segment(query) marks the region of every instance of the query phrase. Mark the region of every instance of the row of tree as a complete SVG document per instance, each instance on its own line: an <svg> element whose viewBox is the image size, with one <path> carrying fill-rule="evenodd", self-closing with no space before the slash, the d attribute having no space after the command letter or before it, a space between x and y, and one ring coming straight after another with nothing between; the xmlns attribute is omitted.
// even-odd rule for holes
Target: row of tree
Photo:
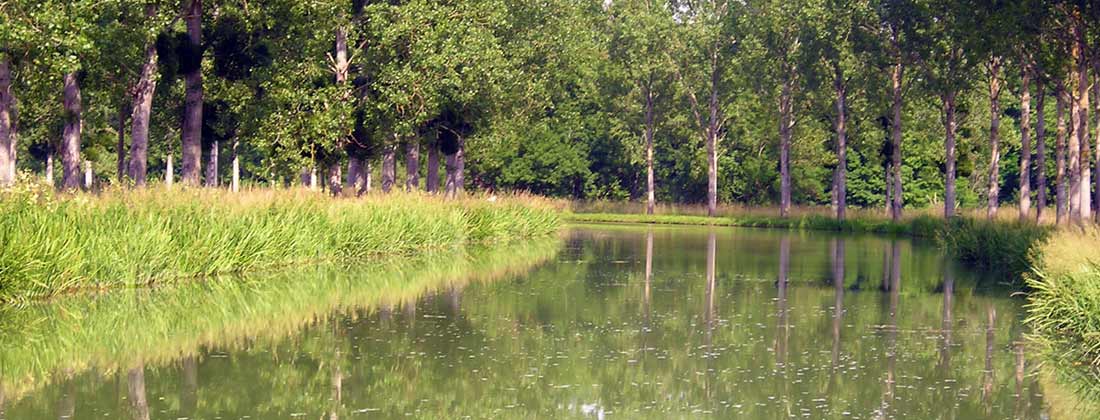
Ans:
<svg viewBox="0 0 1100 420"><path fill-rule="evenodd" d="M17 166L52 177L54 154L61 155L62 189L79 188L82 162L99 178L143 186L150 174L174 179L174 155L180 153L180 181L189 185L249 182L283 183L301 174L305 183L318 185L317 168L332 191L365 192L376 171L386 192L398 185L398 151L403 150L406 188L441 189L440 163L445 156L445 189L453 194L463 188L467 164L474 184L484 189L515 189L576 198L644 198L651 212L657 200L705 202L713 213L719 201L777 205L784 216L794 204L832 204L842 219L848 206L885 206L892 217L901 218L902 208L941 204L949 217L961 206L985 205L992 218L1002 201L1016 201L1022 218L1040 217L1052 200L1059 220L1090 220L1100 177L1100 100L1096 100L1095 148L1091 147L1089 94L1100 96L1100 5L1080 0L549 0L537 3L518 0L264 0L12 0L0 7L0 120L0 183L12 183ZM230 152L230 165L218 159L222 152Z"/></svg>

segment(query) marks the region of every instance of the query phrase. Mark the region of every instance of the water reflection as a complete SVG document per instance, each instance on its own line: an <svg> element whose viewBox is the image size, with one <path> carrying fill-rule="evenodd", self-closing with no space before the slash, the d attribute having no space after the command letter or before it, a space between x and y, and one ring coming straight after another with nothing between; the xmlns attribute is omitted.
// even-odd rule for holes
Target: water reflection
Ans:
<svg viewBox="0 0 1100 420"><path fill-rule="evenodd" d="M130 402L134 420L150 420L150 415L149 406L146 396L145 373L145 367L143 364L129 370L127 377L128 398Z"/></svg>
<svg viewBox="0 0 1100 420"><path fill-rule="evenodd" d="M117 353L122 369L97 369L97 363L8 400L11 418L49 418L69 396L73 413L82 418L142 418L138 396L144 394L145 412L191 418L513 418L623 417L628 418L1040 418L1050 414L1051 402L1030 367L1036 364L1022 343L1020 302L975 288L976 273L946 265L936 249L908 241L859 236L835 236L759 230L602 227L573 230L554 262L496 277L494 282L423 281L403 299L365 293L355 286L362 276L311 276L290 284L331 282L295 295L253 291L231 297L264 322L243 322L241 328L226 328L223 317L190 330L194 334L232 338L208 341L170 358L128 357L126 350ZM130 391L124 400L103 390L113 381L126 381ZM8 350L0 350L5 361L22 361ZM391 291L419 277L406 275ZM173 318L176 325L205 318Z"/></svg>

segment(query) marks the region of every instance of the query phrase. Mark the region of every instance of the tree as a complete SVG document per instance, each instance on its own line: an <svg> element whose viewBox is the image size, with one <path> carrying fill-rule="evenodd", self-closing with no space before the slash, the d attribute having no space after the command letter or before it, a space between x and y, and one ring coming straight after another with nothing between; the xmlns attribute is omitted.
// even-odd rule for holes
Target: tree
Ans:
<svg viewBox="0 0 1100 420"><path fill-rule="evenodd" d="M633 0L612 3L611 8L613 34L609 51L623 75L629 88L627 95L631 103L640 103L640 112L633 112L633 107L622 111L640 115L641 137L644 143L644 158L646 170L646 214L654 214L656 202L656 189L654 159L656 130L659 124L658 106L667 94L667 81L673 76L670 67L673 63L667 52L671 49L672 26L672 14L665 3L652 0Z"/></svg>
<svg viewBox="0 0 1100 420"><path fill-rule="evenodd" d="M675 75L687 99L695 127L706 145L707 175L707 197L706 202L708 215L715 216L717 209L718 183L718 149L728 118L722 107L723 98L728 94L731 87L728 78L728 63L737 49L737 40L734 33L737 18L728 0L712 0L703 2L684 1L674 3L674 10L678 11L682 41L677 52L681 59L675 70ZM705 110L701 105L698 96L707 98Z"/></svg>
<svg viewBox="0 0 1100 420"><path fill-rule="evenodd" d="M905 86L905 69L919 58L919 47L926 43L921 30L925 22L924 12L915 0L880 0L876 5L879 17L879 32L891 61L890 67L891 91L890 130L890 173L892 180L888 185L892 198L889 207L891 218L896 221L901 218L903 205L902 152L902 121Z"/></svg>
<svg viewBox="0 0 1100 420"><path fill-rule="evenodd" d="M203 56L202 40L203 0L188 0L183 2L184 6L182 12L188 35L183 51L188 54L180 56L180 69L185 81L185 105L181 133L182 156L181 171L181 180L185 185L196 186L200 185L201 159L201 144L203 97L202 54Z"/></svg>

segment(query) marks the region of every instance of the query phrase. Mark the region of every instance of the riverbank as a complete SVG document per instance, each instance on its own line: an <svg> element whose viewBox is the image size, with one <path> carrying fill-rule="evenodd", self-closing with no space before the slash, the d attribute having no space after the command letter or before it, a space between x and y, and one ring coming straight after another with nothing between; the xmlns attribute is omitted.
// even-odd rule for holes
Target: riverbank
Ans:
<svg viewBox="0 0 1100 420"><path fill-rule="evenodd" d="M5 244L0 257L0 304L24 303L71 292L151 285L191 278L246 272L322 262L351 261L380 256L403 255L518 239L548 236L558 230L561 220L552 205L533 197L502 198L491 202L482 198L447 201L437 197L414 194L394 194L357 199L336 199L304 190L260 190L235 194L219 190L150 189L134 191L115 191L94 195L61 196L41 187L23 185L0 193L0 243Z"/></svg>
<svg viewBox="0 0 1100 420"><path fill-rule="evenodd" d="M1022 285L1022 274L1031 271L1031 257L1054 230L1050 227L1018 222L983 221L970 218L957 218L949 221L927 214L920 214L895 222L885 218L862 216L840 220L819 214L805 213L785 218L750 212L713 217L684 214L663 214L659 215L568 212L565 217L568 221L584 223L636 223L764 228L900 235L935 240L949 253L961 262L1006 274L1018 285Z"/></svg>

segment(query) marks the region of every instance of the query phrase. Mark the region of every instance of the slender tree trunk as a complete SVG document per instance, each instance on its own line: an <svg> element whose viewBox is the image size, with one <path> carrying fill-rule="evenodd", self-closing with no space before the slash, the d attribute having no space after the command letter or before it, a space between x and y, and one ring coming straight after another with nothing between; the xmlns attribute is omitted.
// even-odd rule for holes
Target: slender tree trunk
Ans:
<svg viewBox="0 0 1100 420"><path fill-rule="evenodd" d="M895 65L892 74L892 122L891 131L893 182L893 195L890 207L892 220L897 221L901 219L903 204L902 163L902 154L901 150L902 136L903 81L904 71L904 66L899 59Z"/></svg>
<svg viewBox="0 0 1100 420"><path fill-rule="evenodd" d="M317 174L317 170L316 166L311 166L309 172L309 184L310 190L314 191L318 190L319 186L319 180Z"/></svg>
<svg viewBox="0 0 1100 420"><path fill-rule="evenodd" d="M1031 75L1030 66L1025 64L1021 76L1021 91L1020 96L1021 124L1020 128L1021 138L1021 156L1019 172L1020 194L1019 201L1020 221L1030 220L1031 195L1031 153L1030 120L1031 106L1030 87Z"/></svg>
<svg viewBox="0 0 1100 420"><path fill-rule="evenodd" d="M458 146L456 153L446 156L446 174L445 197L452 199L457 198L462 192L464 188L464 145L465 139L457 138Z"/></svg>
<svg viewBox="0 0 1100 420"><path fill-rule="evenodd" d="M219 186L218 176L219 156L219 141L213 140L210 145L207 164L205 170L205 180L204 187L214 188Z"/></svg>
<svg viewBox="0 0 1100 420"><path fill-rule="evenodd" d="M182 153L181 176L181 183L190 186L200 186L201 158L201 137L203 93L201 64L197 69L185 75L185 108L181 133ZM202 22L202 0L190 0L184 12L184 17L190 42L194 48L199 49L201 44Z"/></svg>
<svg viewBox="0 0 1100 420"><path fill-rule="evenodd" d="M126 160L125 137L125 124L127 111L124 104L120 109L117 118L118 118L116 151L117 165L117 177L120 182L126 177Z"/></svg>
<svg viewBox="0 0 1100 420"><path fill-rule="evenodd" d="M1085 52L1079 47L1084 46L1083 42L1073 44L1073 56L1077 64L1072 73L1077 82L1077 95L1073 99L1071 107L1071 127L1073 131L1069 138L1068 147L1069 195L1069 215L1071 220L1080 222L1082 213L1081 206L1082 189L1081 164L1081 141L1087 141L1087 131L1082 130L1086 125L1086 116L1082 115L1082 101L1081 92L1088 92L1087 81L1087 75L1083 75L1081 70L1087 69L1084 56ZM1076 33L1080 34L1081 28L1075 26Z"/></svg>
<svg viewBox="0 0 1100 420"><path fill-rule="evenodd" d="M128 175L137 187L142 187L146 185L147 162L151 109L157 81L157 66L158 58L154 41L150 40L145 46L145 58L131 104L131 145ZM156 5L146 5L146 18L151 18L155 13Z"/></svg>
<svg viewBox="0 0 1100 420"><path fill-rule="evenodd" d="M836 150L837 164L834 175L833 200L837 220L846 220L846 188L847 166L847 94L843 71L840 66L835 66L834 88L836 95L837 118L835 127L837 138Z"/></svg>
<svg viewBox="0 0 1100 420"><path fill-rule="evenodd" d="M363 160L356 156L349 156L346 180L346 187L351 194L359 195L362 186L363 174Z"/></svg>
<svg viewBox="0 0 1100 420"><path fill-rule="evenodd" d="M998 210L999 186L1000 144L999 137L1000 115L1001 72L1002 57L992 57L989 63L989 92L991 119L990 124L990 159L989 176L987 192L987 218L991 220L995 218Z"/></svg>
<svg viewBox="0 0 1100 420"><path fill-rule="evenodd" d="M953 89L949 89L942 97L944 112L945 132L945 191L944 214L946 218L951 218L955 216L956 202L956 135L957 131L956 118L956 100L957 92Z"/></svg>
<svg viewBox="0 0 1100 420"><path fill-rule="evenodd" d="M235 138L232 144L232 168L231 191L235 193L240 191L240 169L238 148L239 146L239 141Z"/></svg>
<svg viewBox="0 0 1100 420"><path fill-rule="evenodd" d="M82 126L82 96L76 72L72 72L64 75L64 103L65 117L61 147L63 174L61 188L65 190L74 190L80 187L80 178L81 174L80 165L82 160L80 155Z"/></svg>
<svg viewBox="0 0 1100 420"><path fill-rule="evenodd" d="M406 190L410 192L418 190L419 186L419 169L420 165L419 152L419 145L418 141L414 139L410 139L406 144Z"/></svg>
<svg viewBox="0 0 1100 420"><path fill-rule="evenodd" d="M646 195L647 199L646 210L646 214L651 215L655 213L655 204L656 206L655 191L654 156L655 116L655 102L651 84L645 87L645 136L646 148L645 153L647 174Z"/></svg>
<svg viewBox="0 0 1100 420"><path fill-rule="evenodd" d="M383 147L381 175L382 179L382 189L383 193L389 193L393 188L396 182L396 146L392 144Z"/></svg>
<svg viewBox="0 0 1100 420"><path fill-rule="evenodd" d="M793 107L793 80L789 74L783 82L779 102L779 112L780 168L781 183L780 212L780 217L788 217L790 213L791 203L790 145L792 135Z"/></svg>
<svg viewBox="0 0 1100 420"><path fill-rule="evenodd" d="M428 192L433 194L438 192L440 181L439 175L440 157L440 152L438 144L433 143L428 146L428 153L426 189Z"/></svg>
<svg viewBox="0 0 1100 420"><path fill-rule="evenodd" d="M172 187L174 183L175 178L174 167L174 156L170 151L167 155L166 163L165 178L165 185L168 187Z"/></svg>
<svg viewBox="0 0 1100 420"><path fill-rule="evenodd" d="M1080 166L1081 197L1080 202L1080 221L1084 222L1092 219L1092 206L1091 189L1092 185L1091 164L1091 144L1089 136L1089 113L1090 109L1089 100L1090 89L1088 71L1089 67L1087 63L1080 71L1079 94L1080 120L1078 128L1079 132L1079 143L1081 148L1079 160Z"/></svg>
<svg viewBox="0 0 1100 420"><path fill-rule="evenodd" d="M718 169L717 146L720 112L718 101L719 70L718 51L716 46L711 52L711 62L710 93L707 136L708 177L707 200L708 216L715 216L717 211L717 183Z"/></svg>
<svg viewBox="0 0 1100 420"><path fill-rule="evenodd" d="M1069 210L1068 197L1068 162L1067 127L1065 115L1065 108L1069 105L1070 99L1063 80L1058 80L1056 88L1056 169L1056 224L1063 224L1067 219Z"/></svg>
<svg viewBox="0 0 1100 420"><path fill-rule="evenodd" d="M888 217L893 214L892 198L894 189L893 169L891 163L887 162L885 170L885 182L886 186L885 191L885 215Z"/></svg>
<svg viewBox="0 0 1100 420"><path fill-rule="evenodd" d="M146 389L144 373L144 365L141 365L128 371L128 395L133 413L134 420L150 420L150 413L146 395Z"/></svg>
<svg viewBox="0 0 1100 420"><path fill-rule="evenodd" d="M335 197L342 195L342 175L341 170L343 166L339 163L332 163L328 169L328 183L331 195Z"/></svg>
<svg viewBox="0 0 1100 420"><path fill-rule="evenodd" d="M1036 139L1036 154L1035 158L1036 162L1036 222L1041 222L1043 214L1048 204L1047 193L1048 191L1046 169L1046 146L1045 107L1045 84L1042 78L1038 78L1036 85L1036 104L1037 108Z"/></svg>
<svg viewBox="0 0 1100 420"><path fill-rule="evenodd" d="M84 186L85 190L90 191L92 190L94 179L94 175L92 165L92 163L89 159L84 161L85 166L84 173Z"/></svg>
<svg viewBox="0 0 1100 420"><path fill-rule="evenodd" d="M360 195L371 192L372 188L372 170L370 160L364 160L363 162L361 179L363 184L358 193Z"/></svg>
<svg viewBox="0 0 1100 420"><path fill-rule="evenodd" d="M14 176L16 161L14 153L15 147L15 126L14 109L15 103L11 87L11 80L10 59L5 54L0 54L0 187L10 185L15 181Z"/></svg>
<svg viewBox="0 0 1100 420"><path fill-rule="evenodd" d="M1095 153L1095 163L1097 167L1092 173L1094 178L1093 182L1095 186L1095 192L1094 197L1097 202L1096 211L1093 216L1100 222L1100 55L1093 60L1093 73L1094 81L1093 85L1097 108L1095 112L1096 124L1096 133L1094 153Z"/></svg>
<svg viewBox="0 0 1100 420"><path fill-rule="evenodd" d="M54 165L54 152L52 146L51 146L49 151L47 151L45 170L45 181L49 187L54 187L54 174L55 170Z"/></svg>

